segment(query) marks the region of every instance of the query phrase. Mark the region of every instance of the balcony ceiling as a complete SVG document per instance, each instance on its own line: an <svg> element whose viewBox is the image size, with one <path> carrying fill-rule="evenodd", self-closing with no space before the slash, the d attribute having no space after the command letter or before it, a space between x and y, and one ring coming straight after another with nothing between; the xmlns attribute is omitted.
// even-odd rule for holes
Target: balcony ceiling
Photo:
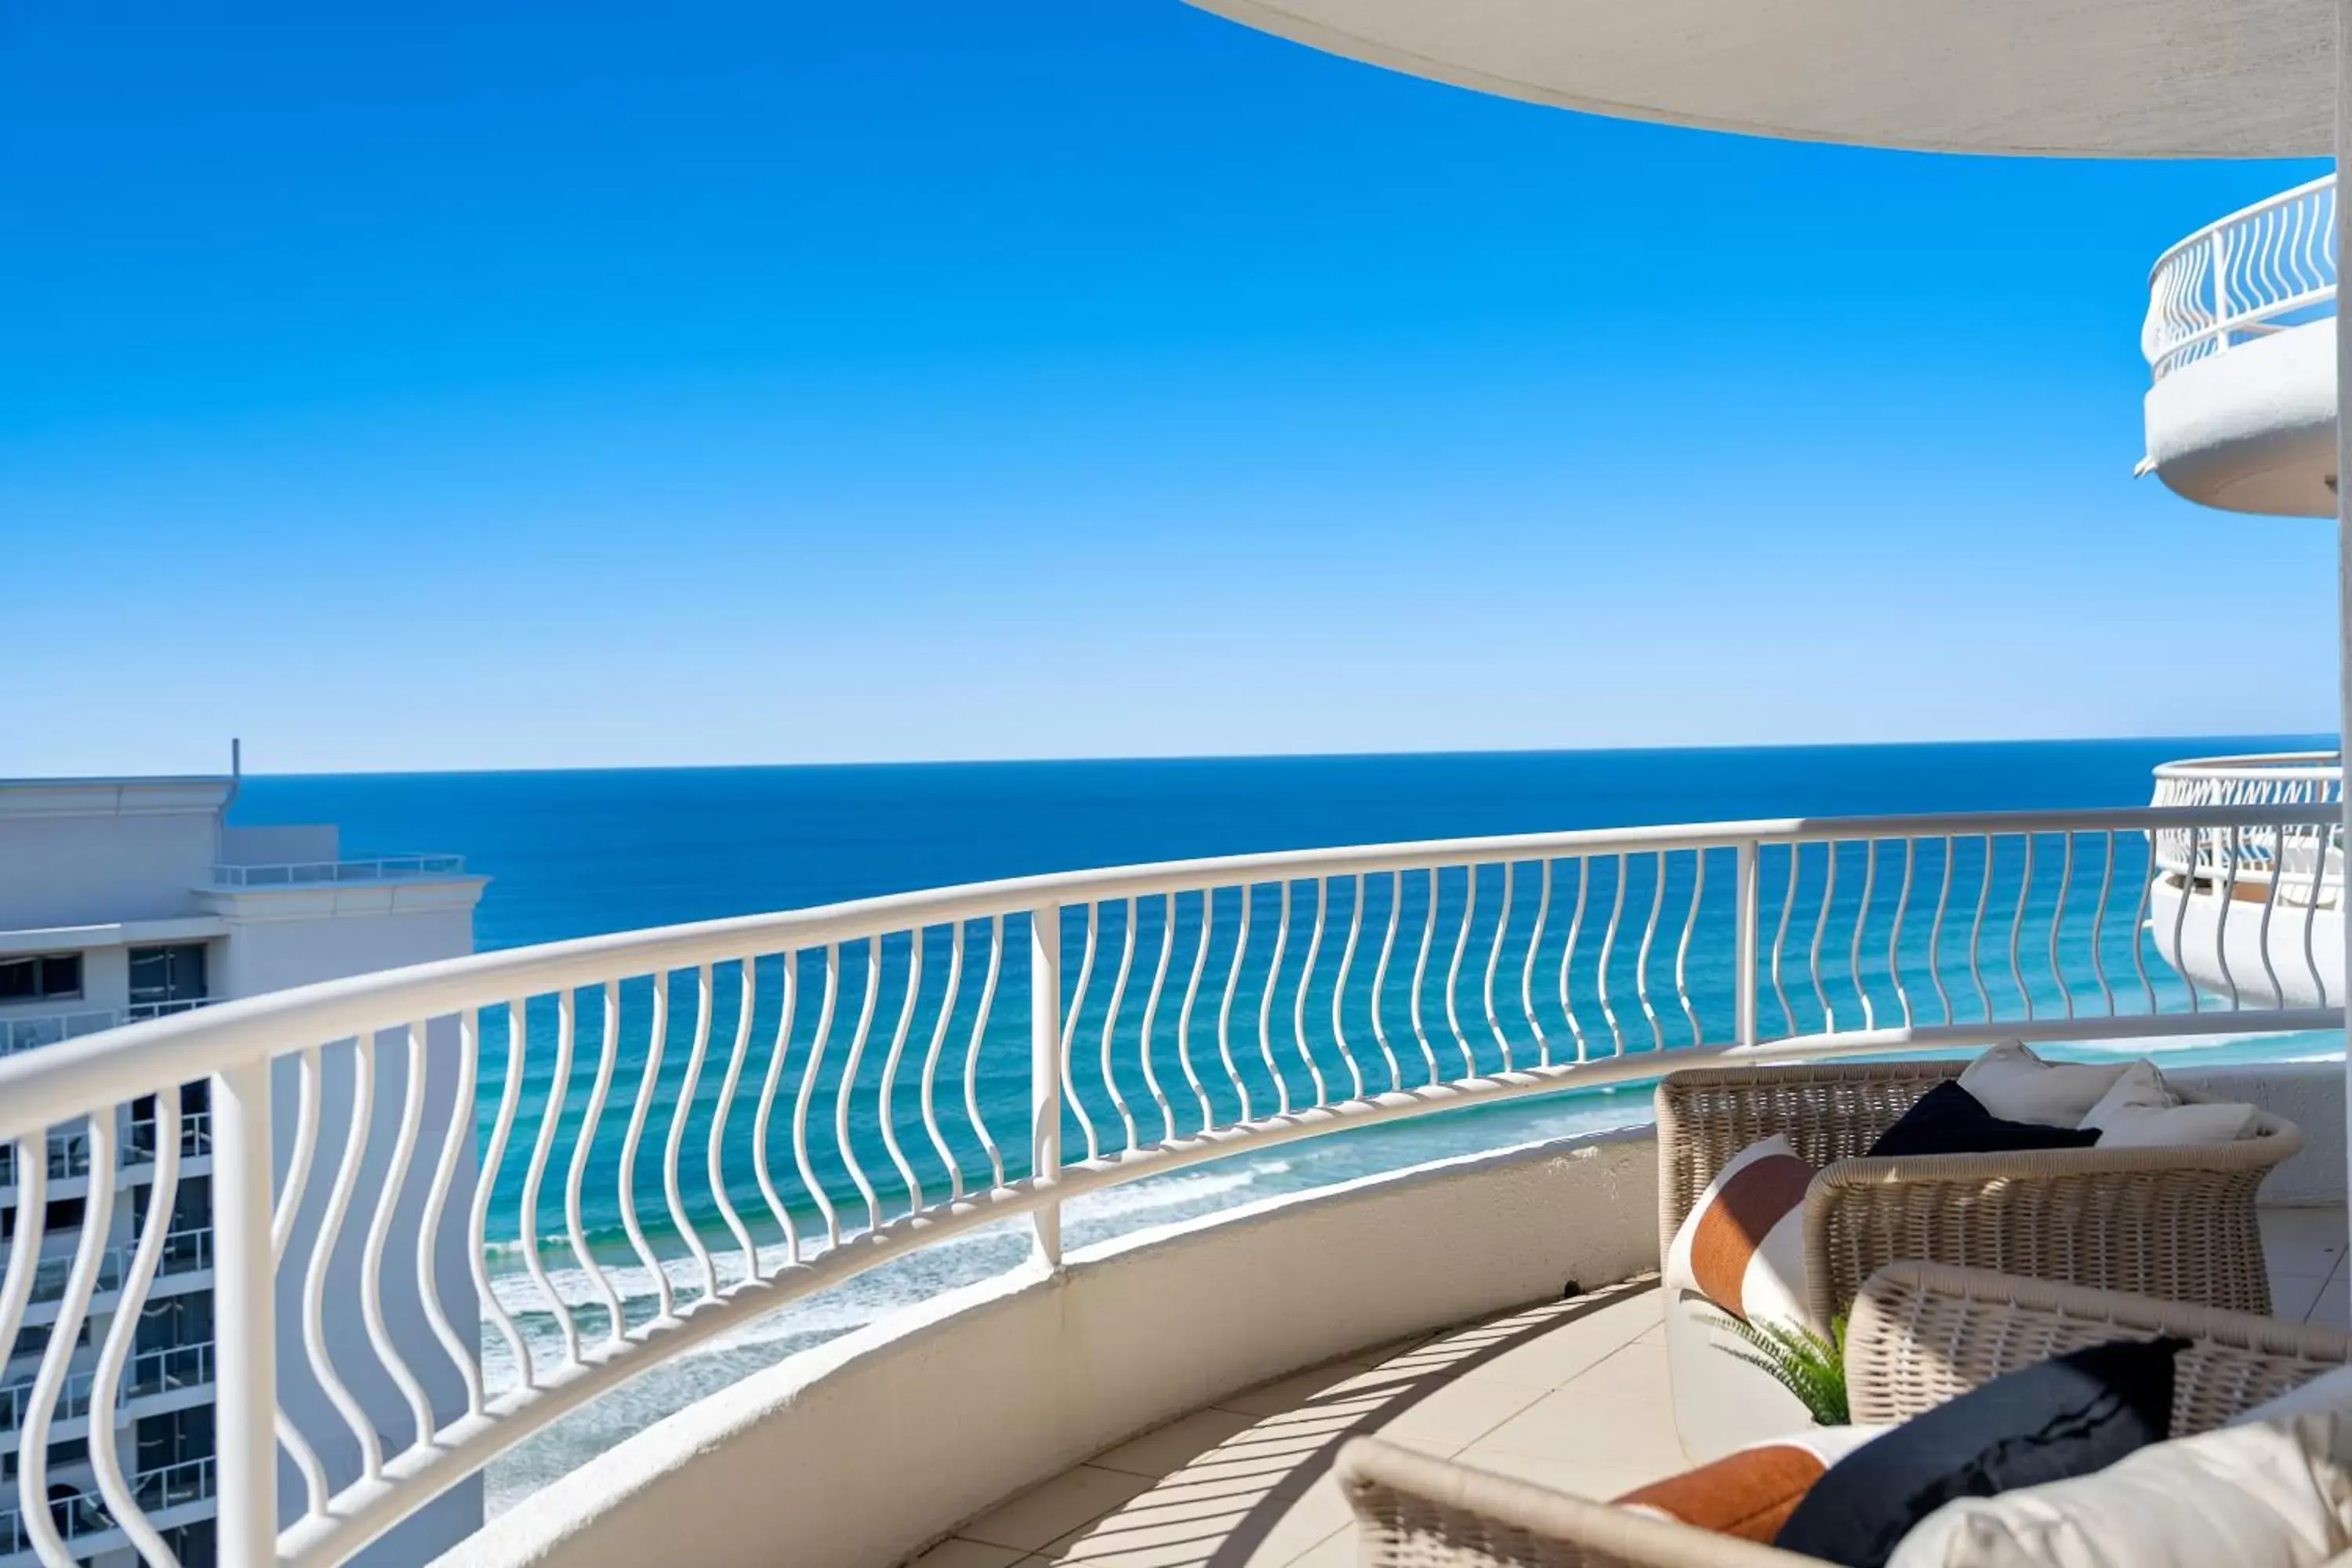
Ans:
<svg viewBox="0 0 2352 1568"><path fill-rule="evenodd" d="M1589 112L1783 138L1939 151L2030 155L2127 157L2249 157L2324 155L2330 151L2334 90L2334 7L2320 0L1196 0L1204 9L1332 53L1486 92Z"/></svg>

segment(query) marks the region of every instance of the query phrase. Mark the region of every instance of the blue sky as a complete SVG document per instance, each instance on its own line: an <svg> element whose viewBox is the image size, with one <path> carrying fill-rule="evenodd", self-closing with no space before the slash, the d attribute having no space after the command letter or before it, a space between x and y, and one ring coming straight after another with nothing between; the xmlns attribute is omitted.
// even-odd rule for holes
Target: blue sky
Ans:
<svg viewBox="0 0 2352 1568"><path fill-rule="evenodd" d="M1311 53L1165 0L644 5L478 3L0 7L0 579L10 597L0 773L210 768L236 732L267 771L1696 743L2332 730L2334 562L2326 523L2205 513L2137 479L2145 272L2164 246L2217 215L2314 174L2314 164L2097 164L1970 160L1782 144L1610 121L1478 97Z"/></svg>

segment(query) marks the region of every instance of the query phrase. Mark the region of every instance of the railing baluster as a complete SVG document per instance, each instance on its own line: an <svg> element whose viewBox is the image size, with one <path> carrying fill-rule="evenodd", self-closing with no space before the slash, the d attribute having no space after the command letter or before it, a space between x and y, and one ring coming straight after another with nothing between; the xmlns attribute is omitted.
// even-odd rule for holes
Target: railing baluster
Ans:
<svg viewBox="0 0 2352 1568"><path fill-rule="evenodd" d="M520 1103L525 1059L526 1015L524 999L519 996L508 1001L508 1048L505 1071L491 1136L479 1170L469 1213L467 1260L480 1308L496 1324L514 1361L519 1388L537 1387L533 1357L528 1342L495 1290L487 1265L489 1207L513 1130ZM303 1190L300 1183L289 1179L283 1212L289 1220ZM470 1116L460 1114L466 1102L461 1097L453 1107L453 1124L463 1121L470 1131ZM315 1053L304 1053L306 1069L314 1066ZM315 1123L315 1098L306 1112ZM313 1511L324 1500L313 1499ZM282 1257L282 1240L274 1249Z"/></svg>
<svg viewBox="0 0 2352 1568"><path fill-rule="evenodd" d="M1066 1045L1061 1016L1061 958L1060 906L1050 902L1030 910L1031 1062L1031 1180L1034 1186L1051 1188L1058 1184L1061 1169L1062 1098ZM1053 1200L1034 1210L1031 1219L1034 1258L1047 1268L1058 1268L1063 1261L1060 1204Z"/></svg>
<svg viewBox="0 0 2352 1568"><path fill-rule="evenodd" d="M1662 1026L1652 1003L1648 984L1650 957L1663 904L1667 876L1667 864L1664 851L1660 850L1654 857L1650 905L1634 965L1634 975L1639 1004L1653 1035L1653 1049L1663 1050L1664 1046Z"/></svg>
<svg viewBox="0 0 2352 1568"><path fill-rule="evenodd" d="M1465 866L1465 895L1462 919L1458 926L1444 981L1444 1008L1448 1029L1465 1059L1465 1077L1477 1077L1478 1068L1472 1047L1460 1023L1457 1003L1460 973L1475 914L1477 897L1477 867ZM1431 874L1433 913L1438 898L1440 876L1433 868Z"/></svg>
<svg viewBox="0 0 2352 1568"><path fill-rule="evenodd" d="M636 1163L657 1093L667 1031L667 973L657 971L653 977L652 1014L645 1062L619 1152L615 1194L625 1234L656 1293L656 1319L667 1321L674 1316L674 1293L664 1262L648 1242L636 1205ZM607 1060L614 1055L621 1011L618 981L606 983L604 1000ZM573 1159L574 1171L583 1167L589 1153L599 1102L592 1096L591 1113ZM575 1237L578 1230L577 1180L570 1202ZM615 1339L622 1326L617 1306L614 1312ZM584 1244L575 1239L575 1252L584 1253Z"/></svg>
<svg viewBox="0 0 2352 1568"><path fill-rule="evenodd" d="M949 966L920 1078L920 1111L929 1139L950 1180L950 1203L961 1200L965 1190L959 1160L948 1142L939 1121L936 1108L936 1085L940 1066L961 985L965 935L963 922L959 920L949 926Z"/></svg>
<svg viewBox="0 0 2352 1568"><path fill-rule="evenodd" d="M1736 928L1735 949L1735 1045L1751 1048L1759 1042L1758 968L1760 918L1760 858L1759 844L1753 838L1741 840L1737 847L1735 867Z"/></svg>
<svg viewBox="0 0 2352 1568"><path fill-rule="evenodd" d="M1849 958L1849 978L1858 996L1864 1031L1875 1028L1875 1008L1865 982L1862 956L1864 933L1872 911L1879 840L1873 837L1863 841L1864 867L1863 882L1853 923Z"/></svg>
<svg viewBox="0 0 2352 1568"><path fill-rule="evenodd" d="M1584 918L1591 870L1594 858L1586 854L1577 859L1577 893L1568 933L1562 950L1558 976L1559 995L1565 1020L1574 1041L1577 1060L1580 1064L1590 1059L1588 1043L1571 1000L1571 969Z"/></svg>
<svg viewBox="0 0 2352 1568"><path fill-rule="evenodd" d="M344 1148L312 1246L303 1289L303 1341L311 1374L342 1419L359 1449L362 1481L374 1481L382 1476L383 1453L375 1427L335 1368L325 1337L325 1296L327 1277L357 1183L369 1139L375 1058L373 1031L362 1029L354 1039L352 1084ZM241 1376L250 1376L253 1363L233 1354L226 1335L230 1301L218 1301L223 1369L244 1366ZM275 1355L274 1347L247 1346L252 1356ZM250 1309L254 1300L248 1291L241 1305Z"/></svg>
<svg viewBox="0 0 2352 1568"><path fill-rule="evenodd" d="M1115 1034L1132 966L1136 944L1137 901L1131 899L1126 901L1120 960L1106 1011L1099 1043L1099 1064L1102 1079L1125 1131L1125 1149L1132 1150L1139 1145L1139 1129L1127 1100L1118 1085L1112 1057ZM1148 1038L1143 1044L1148 1054Z"/></svg>
<svg viewBox="0 0 2352 1568"><path fill-rule="evenodd" d="M2101 880L2097 896L2091 942L2095 979L2101 994L2105 1013L2110 1017L2118 1016L2116 999L2105 969L2104 955L2104 929L2112 891L2116 841L2113 830L2108 830L2104 837Z"/></svg>
<svg viewBox="0 0 2352 1568"><path fill-rule="evenodd" d="M1615 855L1614 882L1611 912L1603 935L1596 970L1596 995L1612 1037L1612 1054L1621 1057L1625 1054L1624 1036L1612 1003L1610 978L1611 966L1616 937L1621 927L1629 860L1627 854Z"/></svg>
<svg viewBox="0 0 2352 1568"><path fill-rule="evenodd" d="M1904 1027L1908 1028L1914 1024L1914 1013L1908 991L1904 982L1901 964L1901 939L1909 906L1916 868L1916 839L1907 837L1903 841L1903 870L1887 948L1888 973L1899 1005Z"/></svg>
<svg viewBox="0 0 2352 1568"><path fill-rule="evenodd" d="M707 1058L712 1027L714 995L712 965L705 962L697 970L697 1014L685 1075L673 1104L662 1163L662 1177L667 1210L673 1227L690 1251L702 1279L702 1303L715 1300L719 1290L716 1264L682 1201L682 1144ZM887 1099L884 1112L886 1129L889 1126Z"/></svg>
<svg viewBox="0 0 2352 1568"><path fill-rule="evenodd" d="M449 1115L415 1240L414 1261L421 1300L429 1327L457 1373L465 1391L467 1415L479 1415L485 1400L478 1367L478 1348L457 1331L440 1298L436 1256L446 1206L460 1162L474 1142L478 1053L478 1018L472 1012L461 1011L455 1019L458 1034L457 1079L450 1100ZM421 1025L413 1043L411 1072L422 1083L427 1068L426 1043ZM486 1187L487 1174L477 1178Z"/></svg>
<svg viewBox="0 0 2352 1568"><path fill-rule="evenodd" d="M1809 955L1813 988L1823 1016L1822 1032L1835 1031L1835 1016L1824 983L1824 973L1822 962L1822 948L1829 920L1836 884L1838 843L1834 840L1822 840L1825 861L1825 878Z"/></svg>
<svg viewBox="0 0 2352 1568"><path fill-rule="evenodd" d="M835 1098L835 1135L836 1150L866 1206L867 1232L880 1227L879 1196L856 1152L849 1121L849 1110L861 1065L877 1008L881 982L881 937L868 937L866 978L858 1013Z"/></svg>
<svg viewBox="0 0 2352 1568"><path fill-rule="evenodd" d="M1521 999L1524 1015L1532 1032L1539 1066L1550 1066L1553 1058L1551 1041L1544 1029L1532 994L1533 976L1551 901L1555 862L1548 856L1540 860L1540 879L1538 905L1526 947L1521 977Z"/></svg>
<svg viewBox="0 0 2352 1568"><path fill-rule="evenodd" d="M1352 878L1349 924L1331 995L1331 1021L1334 1041L1350 1076L1352 1099L1365 1098L1366 1082L1359 1061L1347 1040L1343 1014L1348 981L1360 936L1365 880L1360 872Z"/></svg>
<svg viewBox="0 0 2352 1568"><path fill-rule="evenodd" d="M549 1092L526 1171L519 1215L519 1241L525 1267L559 1330L567 1367L581 1363L581 1340L569 1301L555 1289L540 1247L539 1213L543 1177L551 1161L572 1074L574 1042L574 1011L569 988L558 993L558 1022L555 1057Z"/></svg>
<svg viewBox="0 0 2352 1568"><path fill-rule="evenodd" d="M1198 1071L1191 1048L1191 1030L1195 1003L1205 973L1213 932L1213 889L1200 890L1200 916L1196 949L1178 1020L1178 1058L1188 1084L1198 1101L1201 1117L1199 1131L1205 1131L1215 1122L1214 1110ZM1171 920L1176 894L1171 894Z"/></svg>
<svg viewBox="0 0 2352 1568"><path fill-rule="evenodd" d="M1286 946L1291 918L1292 883L1286 876L1279 883L1277 922L1274 945L1261 991L1258 1013L1258 1040L1262 1061L1274 1085L1277 1099L1277 1114L1288 1115L1292 1109L1291 1088L1277 1064L1271 1040L1272 1012Z"/></svg>
<svg viewBox="0 0 2352 1568"><path fill-rule="evenodd" d="M732 1201L723 1165L723 1152L729 1121L749 1053L757 996L755 958L747 955L740 961L737 1027L706 1142L705 1176L721 1217L741 1254L744 1281L756 1279L761 1272L757 1248L746 1224Z"/></svg>
<svg viewBox="0 0 2352 1568"><path fill-rule="evenodd" d="M363 1240L360 1306L365 1333L380 1363L409 1406L414 1435L412 1446L429 1445L436 1426L426 1392L392 1338L383 1315L383 1258L421 1131L424 1100L425 1021L419 1018L404 1026L407 1047L401 1112L389 1161Z"/></svg>
<svg viewBox="0 0 2352 1568"><path fill-rule="evenodd" d="M2061 880L2051 921L2049 937L2049 962L2053 982L2058 987L2065 1016L2070 1019L2075 1016L2071 987L2068 984L2061 962L2060 941L2073 880L2074 858L2074 836L2071 831L2061 835L2063 849Z"/></svg>
<svg viewBox="0 0 2352 1568"><path fill-rule="evenodd" d="M1309 941L1296 989L1293 1016L1294 1037L1297 1049L1314 1088L1314 1103L1318 1106L1329 1103L1328 1088L1310 1048L1305 1019L1315 969L1321 945L1328 911L1328 889L1324 879L1318 877L1314 879L1316 904Z"/></svg>
<svg viewBox="0 0 2352 1568"><path fill-rule="evenodd" d="M568 1241L576 1265L606 1304L608 1343L619 1344L626 1331L623 1301L605 1269L593 1253L583 1222L583 1187L614 1075L618 1051L619 1010L617 980L605 984L600 1055L583 1124L576 1136L565 1185L565 1215ZM655 979L656 995L654 1052L657 1067L665 994L664 976L657 973ZM668 1283L657 1263L651 1265L661 1297L661 1316L669 1315ZM625 1214L631 1194L625 1163L637 1143L633 1135L625 1145L622 1197ZM568 986L562 994L565 1006L575 1005L574 994Z"/></svg>
<svg viewBox="0 0 2352 1568"><path fill-rule="evenodd" d="M964 1086L967 1116L989 1159L993 1190L1006 1185L1006 1176L1001 1150L987 1126L980 1110L977 1084L978 1067L999 982L1004 946L1003 915L992 917L989 957L966 1055Z"/></svg>
<svg viewBox="0 0 2352 1568"><path fill-rule="evenodd" d="M776 1097L790 1047L796 1009L800 952L789 950L782 954L780 1013L756 1107L752 1132L752 1153L755 1180L772 1215L783 1232L787 1263L798 1263L802 1257L801 1238L790 1210L775 1187L768 1152L771 1123Z"/></svg>
<svg viewBox="0 0 2352 1568"><path fill-rule="evenodd" d="M2222 977L2226 986L2229 1010L2235 1013L2241 1007L2241 994L2229 952L2228 929L2232 906L2236 900L2236 876L2241 841L2238 830L2231 826L2229 851L2222 864L2222 877L2216 921L2216 949Z"/></svg>
<svg viewBox="0 0 2352 1568"><path fill-rule="evenodd" d="M1983 835L1979 895L1969 935L1969 956L1970 976L1979 999L1984 1022L1990 1024L1994 1021L1995 1012L1983 973L1981 934L1990 902L1994 873L1994 837L1988 833Z"/></svg>
<svg viewBox="0 0 2352 1568"><path fill-rule="evenodd" d="M919 995L922 972L922 931L919 929L909 933L908 965L900 1008L885 1060L879 1095L879 1121L886 1150L907 1191L911 1213L924 1207L920 1183L898 1138L895 1096L898 1078L911 1029ZM681 1107L690 1102L690 1094L680 1100Z"/></svg>
<svg viewBox="0 0 2352 1568"><path fill-rule="evenodd" d="M1773 988L1786 1023L1786 1033L1792 1037L1801 1032L1788 994L1783 985L1782 963L1786 939L1790 926L1801 866L1800 843L1792 841L1786 845L1786 870L1783 900L1770 953L1770 973Z"/></svg>
<svg viewBox="0 0 2352 1568"><path fill-rule="evenodd" d="M2012 980L2021 996L2026 1019L2031 1022L2035 1016L2035 1007L2022 972L2021 958L2021 941L2034 877L2035 835L2028 831L2021 834L2023 856L2017 903L2012 913L2009 944L2009 962Z"/></svg>
<svg viewBox="0 0 2352 1568"><path fill-rule="evenodd" d="M1483 995L1486 1023L1500 1050L1502 1071L1510 1071L1514 1066L1511 1042L1498 1019L1494 995L1496 976L1511 916L1515 892L1515 863L1507 859L1503 863L1503 895L1485 971ZM1473 867L1471 873L1475 879L1476 868Z"/></svg>
<svg viewBox="0 0 2352 1568"><path fill-rule="evenodd" d="M1240 978L1248 944L1252 910L1252 887L1244 882L1236 889L1239 895L1239 915L1232 961L1220 1000L1217 1031L1218 1050L1224 1072L1239 1100L1239 1120L1245 1124L1254 1120L1248 1086L1237 1068L1231 1051L1230 1024L1232 1010L1240 988Z"/></svg>
<svg viewBox="0 0 2352 1568"><path fill-rule="evenodd" d="M1402 902L1402 872L1391 873L1391 893L1389 916L1372 981L1370 1015L1375 1040L1386 1063L1390 1076L1390 1092L1402 1091L1402 1065L1389 1040L1382 1016L1381 1005L1391 958L1400 929Z"/></svg>
<svg viewBox="0 0 2352 1568"><path fill-rule="evenodd" d="M828 1046L838 999L841 966L840 943L828 943L824 950L824 985L808 1060L803 1067L793 1109L793 1142L795 1161L803 1184L825 1223L828 1247L838 1247L841 1238L839 1215L814 1167L807 1127L809 1111L819 1082L819 1075Z"/></svg>
<svg viewBox="0 0 2352 1568"><path fill-rule="evenodd" d="M1694 879L1685 919L1676 949L1675 966L1675 989L1691 1033L1691 1046L1697 1047L1704 1043L1703 1033L1687 982L1686 966L1687 956L1702 903L1705 890L1706 849L1703 847L1693 850Z"/></svg>
<svg viewBox="0 0 2352 1568"><path fill-rule="evenodd" d="M1160 945L1141 1023L1139 1050L1146 1087L1162 1116L1161 1142L1172 1142L1176 1134L1172 1108L1160 1079L1155 1064L1157 1016L1173 954L1175 895L1171 893L1163 897ZM1136 902L1130 900L1130 921L1135 918Z"/></svg>
<svg viewBox="0 0 2352 1568"><path fill-rule="evenodd" d="M1411 1024L1415 1039L1424 1056L1430 1086L1438 1084L1442 1075L1424 1027L1423 1014L1424 977L1435 931L1439 898L1438 871L1433 868L1429 870L1425 917L1409 994Z"/></svg>

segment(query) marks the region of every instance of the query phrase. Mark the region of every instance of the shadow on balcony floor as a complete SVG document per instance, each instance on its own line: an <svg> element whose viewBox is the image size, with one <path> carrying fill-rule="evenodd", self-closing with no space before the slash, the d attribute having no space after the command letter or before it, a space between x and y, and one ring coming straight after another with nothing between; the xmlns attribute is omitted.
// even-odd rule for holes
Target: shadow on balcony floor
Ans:
<svg viewBox="0 0 2352 1568"><path fill-rule="evenodd" d="M1587 1496L1606 1498L1685 1468L1672 1424L1656 1281L1644 1279L1403 1342L1230 1396L1104 1453L999 1506L914 1561L914 1568L1342 1568L1355 1561L1350 1517L1329 1470L1339 1447L1367 1433ZM2352 1327L2346 1261L2346 1210L2332 1208L2264 1210L2263 1222L2279 1316Z"/></svg>

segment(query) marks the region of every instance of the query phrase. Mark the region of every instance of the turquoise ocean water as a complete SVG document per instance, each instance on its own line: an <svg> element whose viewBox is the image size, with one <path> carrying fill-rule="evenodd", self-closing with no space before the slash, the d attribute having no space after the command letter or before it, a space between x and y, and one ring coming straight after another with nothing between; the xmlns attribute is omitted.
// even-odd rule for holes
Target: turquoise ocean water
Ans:
<svg viewBox="0 0 2352 1568"><path fill-rule="evenodd" d="M2047 743L250 778L234 816L240 823L337 822L348 854L456 850L492 880L478 913L477 943L488 949L1033 872L1265 849L1652 823L2145 804L2154 764L2183 755L2326 745L2317 737L2206 738ZM1074 1205L1066 1224L1073 1246L1233 1205L1454 1153L1647 1120L1647 1089L1570 1094L1290 1145L1100 1194ZM910 1258L746 1329L572 1417L492 1469L493 1510L682 1404L908 1301L1010 1266L1026 1247L1022 1235L999 1227ZM1026 997L1003 996L979 1053L983 1117L1008 1152L1025 1148ZM617 1136L595 1143L586 1226L627 1290L634 1282L614 1194ZM2334 1040L2174 1043L2171 1060L2318 1054L2336 1049ZM1728 1008L1730 976L1704 939L1695 948L1692 986L1711 1038ZM618 1083L634 1084L652 1000L650 981L623 989ZM524 1125L544 1098L551 1010L530 1020L537 1060L523 1087ZM752 1008L759 1038L773 1018L781 961L770 960ZM717 984L715 1038L729 1038L740 993L725 971ZM951 1131L950 1153L968 1174L985 1161L968 1127ZM835 1151L816 1174L835 1202L856 1196ZM851 1129L869 1169L888 1173L871 1117ZM520 1205L520 1161L496 1173L502 1214ZM641 1211L664 1212L652 1161L637 1178ZM945 1174L918 1130L905 1126L926 1182ZM705 1082L686 1146L699 1148L714 1085ZM693 1008L690 983L672 985L673 1031ZM561 1233L560 1197L542 1195L542 1232ZM486 1369L497 1384L504 1349L485 1334ZM599 1005L583 1003L583 1046L595 1041ZM717 1226L708 1197L688 1204L698 1228ZM861 999L856 965L845 972L844 1010ZM552 1320L525 1316L525 1331L551 1343ZM1107 1084L1078 1087L1108 1118ZM482 1121L502 1086L485 1070ZM813 1194L800 1189L786 1201L813 1219ZM657 1077L674 1099L682 1059Z"/></svg>

